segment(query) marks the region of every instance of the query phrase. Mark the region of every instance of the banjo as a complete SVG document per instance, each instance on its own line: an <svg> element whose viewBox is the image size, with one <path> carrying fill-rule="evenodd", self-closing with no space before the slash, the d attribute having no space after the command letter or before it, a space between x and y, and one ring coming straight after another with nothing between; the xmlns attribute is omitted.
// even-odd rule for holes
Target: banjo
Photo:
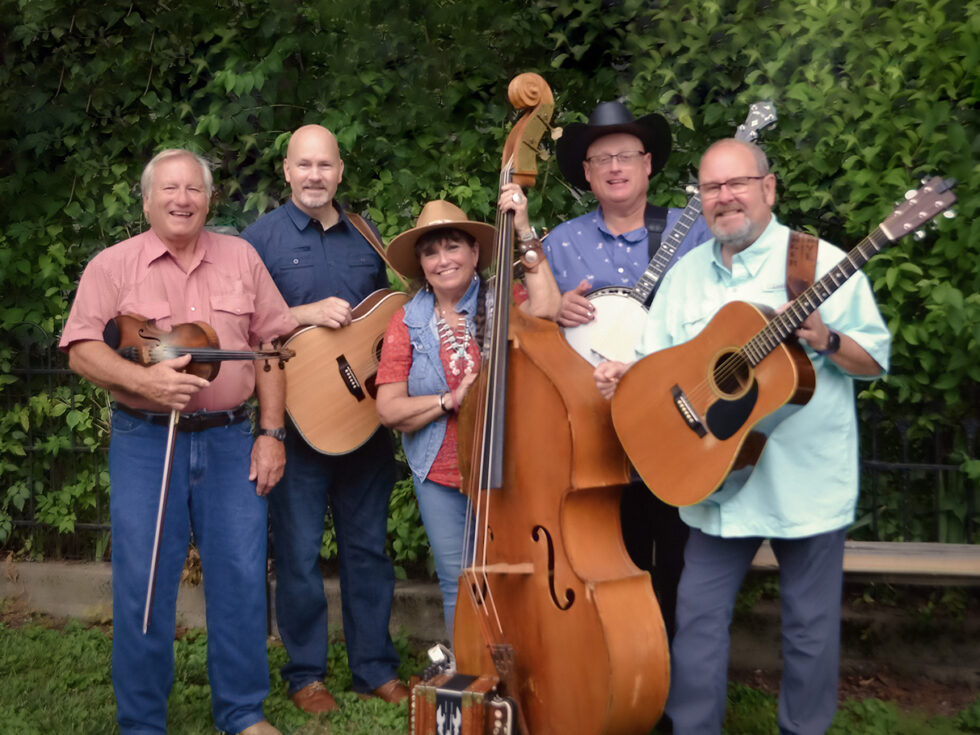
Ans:
<svg viewBox="0 0 980 735"><path fill-rule="evenodd" d="M594 320L581 325L563 328L565 339L576 352L593 365L609 360L631 362L636 359L634 348L639 340L647 314L647 303L679 247L702 211L701 194L695 193L687 204L678 221L663 241L644 272L634 287L612 286L595 289L586 295L594 309ZM751 105L748 117L737 129L734 139L746 142L755 141L760 130L776 121L776 112L772 102L758 102Z"/></svg>

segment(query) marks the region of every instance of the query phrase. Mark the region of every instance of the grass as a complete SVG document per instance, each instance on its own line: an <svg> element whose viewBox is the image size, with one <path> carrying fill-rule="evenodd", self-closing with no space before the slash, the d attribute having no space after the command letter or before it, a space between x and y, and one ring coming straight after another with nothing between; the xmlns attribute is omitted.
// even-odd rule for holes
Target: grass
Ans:
<svg viewBox="0 0 980 735"><path fill-rule="evenodd" d="M58 630L33 624L13 628L0 622L0 732L21 735L94 735L117 732L111 680L111 640L105 631L70 622ZM266 717L286 735L404 735L408 730L408 704L389 705L379 700L362 701L350 691L351 679L342 642L330 645L328 686L341 704L339 712L311 717L295 709L287 699L278 670L285 660L285 651L278 643L269 643L271 692L265 704ZM829 735L948 735L956 733L980 733L980 696L972 705L953 717L923 715L902 710L892 704L873 699L846 702L837 714ZM210 711L210 698L205 663L205 632L193 629L175 643L175 682L169 703L168 733L176 735L211 735L215 732ZM735 683L730 686L725 731L728 735L769 735L776 731L776 698L755 689ZM421 667L420 657L403 638L396 641L403 663L400 676L416 675Z"/></svg>

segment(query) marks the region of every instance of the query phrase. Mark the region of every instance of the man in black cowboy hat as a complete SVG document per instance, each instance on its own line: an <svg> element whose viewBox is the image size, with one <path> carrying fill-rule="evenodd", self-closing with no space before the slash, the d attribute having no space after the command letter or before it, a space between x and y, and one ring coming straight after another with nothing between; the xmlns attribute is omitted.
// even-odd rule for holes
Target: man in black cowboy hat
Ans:
<svg viewBox="0 0 980 735"><path fill-rule="evenodd" d="M586 296L589 291L610 286L632 288L642 276L665 235L678 223L682 210L653 207L647 201L650 177L663 168L671 150L671 136L667 121L655 112L636 119L621 102L602 102L594 109L587 124L576 123L566 126L557 146L557 160L564 177L577 188L592 191L599 205L595 210L556 226L541 244L563 296L558 321L564 328L585 324L594 319L594 306ZM639 480L625 488L622 503L623 531L627 549L637 566L650 572L662 609L668 636L673 634L677 585L683 564L683 551L688 529L680 520L676 509L661 503ZM694 222L670 263L712 236L701 216ZM533 238L526 211L515 211L515 227L521 240ZM656 540L656 566L652 562Z"/></svg>

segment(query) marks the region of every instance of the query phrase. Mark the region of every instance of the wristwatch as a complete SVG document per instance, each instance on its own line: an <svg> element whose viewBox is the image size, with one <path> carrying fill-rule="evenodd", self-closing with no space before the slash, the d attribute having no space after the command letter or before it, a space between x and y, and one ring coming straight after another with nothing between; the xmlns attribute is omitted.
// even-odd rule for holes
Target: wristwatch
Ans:
<svg viewBox="0 0 980 735"><path fill-rule="evenodd" d="M528 242L537 239L537 234L535 229L531 226L530 230L520 234L518 238L520 242Z"/></svg>
<svg viewBox="0 0 980 735"><path fill-rule="evenodd" d="M826 347L821 350L816 350L816 354L825 356L834 354L840 349L840 334L830 329Z"/></svg>
<svg viewBox="0 0 980 735"><path fill-rule="evenodd" d="M257 434L263 436L269 436L281 442L284 442L286 437L286 431L284 427L278 427L280 428L268 429L259 428Z"/></svg>

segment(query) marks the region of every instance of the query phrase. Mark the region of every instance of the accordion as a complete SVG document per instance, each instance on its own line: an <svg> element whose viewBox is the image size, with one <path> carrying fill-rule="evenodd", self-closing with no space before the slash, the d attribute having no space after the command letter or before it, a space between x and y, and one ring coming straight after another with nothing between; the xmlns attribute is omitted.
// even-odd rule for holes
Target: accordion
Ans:
<svg viewBox="0 0 980 735"><path fill-rule="evenodd" d="M435 675L414 686L412 691L410 721L410 735L517 735L518 730L515 726L515 706L512 700L499 695L497 690L499 681L495 676L468 676L452 671L446 671Z"/></svg>

